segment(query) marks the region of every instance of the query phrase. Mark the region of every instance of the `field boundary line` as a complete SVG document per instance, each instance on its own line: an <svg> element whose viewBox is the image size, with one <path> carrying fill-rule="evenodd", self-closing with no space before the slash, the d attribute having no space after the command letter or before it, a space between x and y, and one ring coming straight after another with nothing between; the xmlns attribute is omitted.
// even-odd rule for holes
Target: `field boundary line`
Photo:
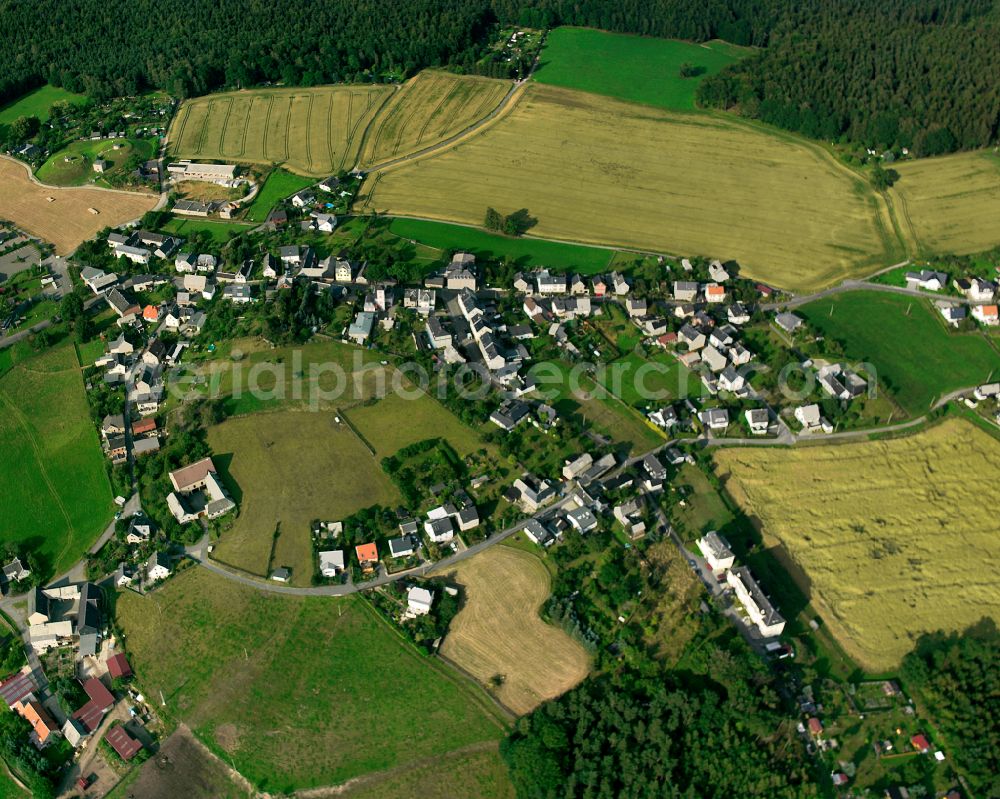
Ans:
<svg viewBox="0 0 1000 799"><path fill-rule="evenodd" d="M330 92L327 113L327 121L326 142L328 158L332 171L341 168L337 164L333 147L334 116L335 98L334 94Z"/></svg>
<svg viewBox="0 0 1000 799"><path fill-rule="evenodd" d="M306 114L306 125L305 148L306 161L310 169L314 169L314 163L312 154L311 137L313 108L315 95L314 93L308 93L308 104Z"/></svg>
<svg viewBox="0 0 1000 799"><path fill-rule="evenodd" d="M374 446L370 443L358 429L353 422L340 407L336 407L334 411L341 416L346 425L371 454L373 458L377 458L377 451Z"/></svg>
<svg viewBox="0 0 1000 799"><path fill-rule="evenodd" d="M388 106L400 93L406 87L401 87L397 85L392 92L386 93L379 103L366 124L362 133L358 148L353 165L354 168L358 168L367 161L366 151L368 146L369 137L373 126L380 126L383 114Z"/></svg>
<svg viewBox="0 0 1000 799"><path fill-rule="evenodd" d="M269 130L270 119L273 106L274 95L272 94L268 96L268 105L265 117L261 151L262 157L266 162L268 159L267 149Z"/></svg>

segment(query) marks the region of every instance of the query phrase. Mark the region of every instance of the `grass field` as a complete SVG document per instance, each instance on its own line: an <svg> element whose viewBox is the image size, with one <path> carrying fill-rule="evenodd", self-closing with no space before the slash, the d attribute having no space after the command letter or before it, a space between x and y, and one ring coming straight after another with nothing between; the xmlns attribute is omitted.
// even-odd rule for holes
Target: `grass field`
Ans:
<svg viewBox="0 0 1000 799"><path fill-rule="evenodd" d="M53 188L37 185L30 180L25 165L4 156L0 158L0 218L9 220L19 227L53 244L58 254L69 254L82 242L91 238L102 228L115 226L140 217L157 203L156 195L133 192L99 190L90 188ZM98 210L97 214L90 213L91 208Z"/></svg>
<svg viewBox="0 0 1000 799"><path fill-rule="evenodd" d="M991 374L1000 374L1000 355L979 333L950 333L937 312L931 309L924 300L885 293L859 291L844 293L803 306L798 311L824 335L841 342L848 360L874 363L880 379L890 388L899 404L909 413L917 415L927 411L936 398L951 391L987 382Z"/></svg>
<svg viewBox="0 0 1000 799"><path fill-rule="evenodd" d="M590 661L586 651L566 633L542 621L539 610L550 594L550 577L547 569L536 556L512 547L496 546L480 553L446 572L466 588L465 604L453 621L441 649L442 653L486 685L497 674L503 675L503 684L493 690L500 702L520 716L547 700L562 694L584 679L589 671Z"/></svg>
<svg viewBox="0 0 1000 799"><path fill-rule="evenodd" d="M631 445L633 455L655 448L663 444L664 439L658 432L647 425L641 415L623 402L611 396L588 375L584 373L575 378L570 366L564 362L546 361L539 364L532 372L538 381L538 395L554 407L561 414L579 414L587 427L615 441Z"/></svg>
<svg viewBox="0 0 1000 799"><path fill-rule="evenodd" d="M22 116L34 116L44 123L50 118L49 110L56 101L67 101L73 103L83 103L87 98L83 95L73 93L61 88L49 85L45 85L9 104L0 109L0 124L9 124Z"/></svg>
<svg viewBox="0 0 1000 799"><path fill-rule="evenodd" d="M272 88L215 94L186 101L181 107L169 131L170 150L173 156L267 164L281 164L298 173L321 176L352 168L356 162L366 128L392 91L391 87L376 85L358 85L309 88Z"/></svg>
<svg viewBox="0 0 1000 799"><path fill-rule="evenodd" d="M37 170L36 177L44 183L57 186L77 186L102 180L104 176L121 172L127 160L133 155L137 155L145 160L154 156L154 142L149 139L115 139L96 141L76 141L50 156L42 166ZM99 157L108 162L105 173L99 174L93 171L93 163ZM117 145L119 149L113 149Z"/></svg>
<svg viewBox="0 0 1000 799"><path fill-rule="evenodd" d="M346 415L361 434L376 450L379 458L394 454L404 447L432 436L446 439L455 451L463 457L485 446L478 432L465 425L436 400L426 395L411 400L392 392L376 403L369 405L360 405L347 411Z"/></svg>
<svg viewBox="0 0 1000 799"><path fill-rule="evenodd" d="M335 795L351 799L448 799L459 797L474 797L478 799L515 799L516 794L496 744L482 744L466 748L409 768L362 777L339 789Z"/></svg>
<svg viewBox="0 0 1000 799"><path fill-rule="evenodd" d="M264 184L248 208L245 218L250 221L263 222L273 207L282 200L311 185L315 182L312 178L308 178L277 168L269 173Z"/></svg>
<svg viewBox="0 0 1000 799"><path fill-rule="evenodd" d="M462 76L430 70L426 70L419 73L394 94L368 130L361 158L362 165L378 164L415 152L456 135L487 115L497 107L512 85L507 81L474 76Z"/></svg>
<svg viewBox="0 0 1000 799"><path fill-rule="evenodd" d="M474 686L430 658L420 654L360 598L296 597L273 595L216 576L202 569L191 569L146 598L127 592L118 598L117 617L125 632L130 658L148 696L165 695L167 713L187 723L202 740L262 790L278 793L340 783L360 775L421 763L473 744L497 741L504 729L488 699Z"/></svg>
<svg viewBox="0 0 1000 799"><path fill-rule="evenodd" d="M228 242L232 235L246 232L252 229L252 225L229 221L216 221L197 219L189 219L174 217L161 227L166 232L187 236L194 232L202 232L208 234L216 243L221 244Z"/></svg>
<svg viewBox="0 0 1000 799"><path fill-rule="evenodd" d="M893 165L901 175L892 192L901 201L897 203L898 213L907 221L921 252L968 254L989 249L1000 244L1000 158L994 153L980 151L903 162Z"/></svg>
<svg viewBox="0 0 1000 799"><path fill-rule="evenodd" d="M335 423L336 411L309 412L280 411L231 419L209 430L208 439L214 453L228 468L242 495L240 514L232 530L224 533L214 553L219 560L266 577L276 525L281 527L274 549L273 566L291 567L294 583L309 585L313 572L310 521L317 518L337 520L373 503L390 506L399 499L397 491L372 455L347 425Z"/></svg>
<svg viewBox="0 0 1000 799"><path fill-rule="evenodd" d="M876 199L864 181L818 147L789 136L774 134L730 118L672 113L584 93L535 84L530 87L512 111L443 153L380 173L363 185L358 207L390 213L482 225L488 205L507 213L524 206L539 221L530 234L586 243L616 245L683 255L700 254L739 260L745 274L796 291L815 289L866 272L896 253L897 242L885 235Z"/></svg>
<svg viewBox="0 0 1000 799"><path fill-rule="evenodd" d="M937 630L959 631L987 616L1000 620L1000 592L993 577L1000 565L1000 540L997 536L995 512L988 501L1000 476L1000 443L986 432L954 418L913 436L889 440L790 449L746 448L719 450L714 457L731 494L762 523L766 544L778 543L783 556L805 575L802 588L846 651L864 668L871 671L893 670L920 634Z"/></svg>
<svg viewBox="0 0 1000 799"><path fill-rule="evenodd" d="M614 251L599 247L585 246L520 237L516 238L494 234L481 229L433 221L402 218L394 218L390 225L390 231L400 237L444 250L457 250L468 251L483 259L502 259L526 268L543 266L558 271L570 271L588 275L601 273L608 268Z"/></svg>
<svg viewBox="0 0 1000 799"><path fill-rule="evenodd" d="M97 537L112 516L112 496L96 431L90 420L83 383L73 346L67 344L16 364L0 381L0 469L0 537L32 549L46 573L59 573L76 562Z"/></svg>
<svg viewBox="0 0 1000 799"><path fill-rule="evenodd" d="M701 381L670 354L663 351L646 358L636 353L631 353L606 364L601 384L628 404L643 410L661 405L665 402L684 397L691 393L696 393Z"/></svg>
<svg viewBox="0 0 1000 799"><path fill-rule="evenodd" d="M534 78L538 82L605 95L673 110L693 110L696 87L701 79L750 54L752 50L717 41L698 44L682 41L613 33L586 28L559 27L548 34ZM682 63L706 70L700 75L682 79L679 73Z"/></svg>

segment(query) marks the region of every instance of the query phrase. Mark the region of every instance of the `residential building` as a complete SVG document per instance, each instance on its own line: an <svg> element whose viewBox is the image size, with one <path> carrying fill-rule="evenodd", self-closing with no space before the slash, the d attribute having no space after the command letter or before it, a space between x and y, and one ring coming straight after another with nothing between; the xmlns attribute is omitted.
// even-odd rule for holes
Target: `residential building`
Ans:
<svg viewBox="0 0 1000 799"><path fill-rule="evenodd" d="M724 287L714 283L709 283L704 286L704 298L707 303L719 303L725 301L726 297L726 292Z"/></svg>
<svg viewBox="0 0 1000 799"><path fill-rule="evenodd" d="M735 557L728 544L716 531L710 531L697 541L698 547L713 572L719 574L733 567L735 562Z"/></svg>
<svg viewBox="0 0 1000 799"><path fill-rule="evenodd" d="M216 468L210 456L185 467L169 473L169 477L174 489L167 497L168 508L180 524L188 523L203 515L210 519L215 519L235 509L236 505L228 496L217 475Z"/></svg>
<svg viewBox="0 0 1000 799"><path fill-rule="evenodd" d="M172 572L170 559L165 553L155 552L146 560L146 577L149 582L155 582L168 578Z"/></svg>
<svg viewBox="0 0 1000 799"><path fill-rule="evenodd" d="M727 573L727 583L732 587L751 620L756 625L762 636L767 637L779 636L784 629L785 621L766 596L747 568L742 566L733 568Z"/></svg>
<svg viewBox="0 0 1000 799"><path fill-rule="evenodd" d="M709 430L720 431L725 430L729 424L728 410L724 408L714 408L701 411L697 414L699 420L705 428Z"/></svg>
<svg viewBox="0 0 1000 799"><path fill-rule="evenodd" d="M450 515L446 515L435 518L430 518L424 524L424 530L432 542L437 543L445 543L452 540L454 536L454 529L452 519Z"/></svg>
<svg viewBox="0 0 1000 799"><path fill-rule="evenodd" d="M770 415L767 409L752 409L745 411L745 418L752 435L764 435L768 432L770 421Z"/></svg>
<svg viewBox="0 0 1000 799"><path fill-rule="evenodd" d="M403 535L395 538L389 539L388 543L390 552L390 557L395 558L411 556L417 551L418 545L414 537L409 535Z"/></svg>
<svg viewBox="0 0 1000 799"><path fill-rule="evenodd" d="M974 305L972 308L972 317L982 324L988 326L997 326L1000 322L1000 312L998 312L998 305Z"/></svg>
<svg viewBox="0 0 1000 799"><path fill-rule="evenodd" d="M908 288L919 288L932 291L940 291L947 283L947 275L944 273L925 269L918 272L910 271L905 273L905 279Z"/></svg>
<svg viewBox="0 0 1000 799"><path fill-rule="evenodd" d="M593 457L588 453L584 453L573 460L568 462L563 466L562 473L564 480L573 480L592 466L593 462Z"/></svg>
<svg viewBox="0 0 1000 799"><path fill-rule="evenodd" d="M426 615L431 611L433 603L433 593L427 589L417 586L412 586L407 593L407 604L409 613L416 615Z"/></svg>
<svg viewBox="0 0 1000 799"><path fill-rule="evenodd" d="M375 314L370 312L362 311L357 313L355 319L348 328L347 335L353 342L359 345L363 345L371 335L375 319Z"/></svg>
<svg viewBox="0 0 1000 799"><path fill-rule="evenodd" d="M680 302L688 303L696 300L699 292L699 287L696 282L686 281L675 281L673 284L673 298Z"/></svg>
<svg viewBox="0 0 1000 799"><path fill-rule="evenodd" d="M318 552L319 562L319 568L321 573L324 577L333 578L341 574L345 571L345 560L343 550L327 550Z"/></svg>
<svg viewBox="0 0 1000 799"><path fill-rule="evenodd" d="M804 324L804 320L792 313L788 312L784 312L776 315L775 320L775 324L782 330L789 334L793 334Z"/></svg>
<svg viewBox="0 0 1000 799"><path fill-rule="evenodd" d="M372 572L377 565L379 557L376 542L372 542L361 544L356 546L355 550L357 559L363 572L368 573Z"/></svg>
<svg viewBox="0 0 1000 799"><path fill-rule="evenodd" d="M597 528L598 524L597 518L591 510L586 506L582 506L572 510L567 513L567 518L572 527L581 533L587 533Z"/></svg>

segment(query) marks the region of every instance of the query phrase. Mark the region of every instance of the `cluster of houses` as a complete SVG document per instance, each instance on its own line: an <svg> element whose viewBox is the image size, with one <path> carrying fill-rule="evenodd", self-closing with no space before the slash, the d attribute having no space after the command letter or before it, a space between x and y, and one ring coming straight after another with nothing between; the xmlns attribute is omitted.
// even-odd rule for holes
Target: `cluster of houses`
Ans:
<svg viewBox="0 0 1000 799"><path fill-rule="evenodd" d="M102 677L91 676L81 680L82 689L87 698L85 703L69 715L65 714L54 696L43 698L47 693L37 680L35 671L28 666L0 683L0 696L10 709L26 720L32 726L28 738L37 749L43 750L61 737L76 750L87 745L91 738L105 723L106 719L116 706L116 700L102 678L113 680L132 678L132 670L124 653L110 653L102 663L94 665L103 671ZM124 761L129 762L142 748L142 743L122 724L114 722L105 731L103 738ZM61 725L55 718L63 719Z"/></svg>
<svg viewBox="0 0 1000 799"><path fill-rule="evenodd" d="M726 584L730 587L749 618L764 639L780 636L784 629L785 620L774 606L747 567L735 565L735 557L727 542L716 531L711 531L697 541L697 545L716 578L720 580L725 579Z"/></svg>
<svg viewBox="0 0 1000 799"><path fill-rule="evenodd" d="M179 524L188 524L202 517L212 520L225 515L235 510L236 505L228 495L219 477L214 463L211 457L206 457L192 464L170 472L169 477L173 490L167 497L167 506L171 513Z"/></svg>
<svg viewBox="0 0 1000 799"><path fill-rule="evenodd" d="M969 306L941 300L937 304L939 311L948 324L956 327L967 318L970 312L973 319L985 326L1000 326L1000 314L996 302L998 287L996 282L978 277L964 278L954 278L951 284L953 289L968 301ZM943 272L927 269L906 272L904 277L908 288L937 292L945 290L948 286L948 275Z"/></svg>

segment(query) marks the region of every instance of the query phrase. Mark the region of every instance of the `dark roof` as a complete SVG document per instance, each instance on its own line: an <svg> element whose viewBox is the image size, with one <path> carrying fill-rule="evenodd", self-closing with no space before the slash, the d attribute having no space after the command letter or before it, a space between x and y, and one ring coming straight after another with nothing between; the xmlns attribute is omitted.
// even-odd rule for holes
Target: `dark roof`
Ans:
<svg viewBox="0 0 1000 799"><path fill-rule="evenodd" d="M132 671L126 657L123 653L118 653L109 659L107 662L109 672L113 678L126 677L132 676Z"/></svg>
<svg viewBox="0 0 1000 799"><path fill-rule="evenodd" d="M155 356L158 360L162 360L165 356L167 352L166 346L162 340L158 339L154 339L149 345L148 349L149 353Z"/></svg>
<svg viewBox="0 0 1000 799"><path fill-rule="evenodd" d="M101 711L109 709L114 705L114 697L99 679L95 678L89 678L83 685L84 690L90 698L91 702L95 703Z"/></svg>
<svg viewBox="0 0 1000 799"><path fill-rule="evenodd" d="M19 673L12 676L0 684L0 697L10 706L25 699L29 695L37 691L38 687L32 672L26 674Z"/></svg>
<svg viewBox="0 0 1000 799"><path fill-rule="evenodd" d="M87 633L96 633L100 631L101 623L101 614L98 606L100 595L100 589L92 583L87 582L82 584L81 589L77 622L78 631L81 636Z"/></svg>
<svg viewBox="0 0 1000 799"><path fill-rule="evenodd" d="M108 730L104 737L105 739L122 758L127 761L136 755L142 748L140 742L134 738L121 726L117 725Z"/></svg>

